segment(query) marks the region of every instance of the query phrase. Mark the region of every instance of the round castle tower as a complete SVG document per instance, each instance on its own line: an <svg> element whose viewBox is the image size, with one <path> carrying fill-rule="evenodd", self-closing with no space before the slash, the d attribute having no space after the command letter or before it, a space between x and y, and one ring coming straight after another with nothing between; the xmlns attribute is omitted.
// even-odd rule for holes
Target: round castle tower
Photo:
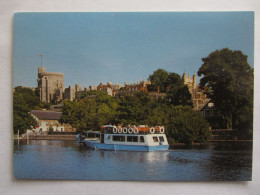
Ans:
<svg viewBox="0 0 260 195"><path fill-rule="evenodd" d="M38 87L40 94L40 99L41 101L49 103L54 101L57 102L61 101L63 97L64 87L64 75L63 73L51 72L46 72L46 68L44 67L38 67L38 80L37 78L38 83Z"/></svg>

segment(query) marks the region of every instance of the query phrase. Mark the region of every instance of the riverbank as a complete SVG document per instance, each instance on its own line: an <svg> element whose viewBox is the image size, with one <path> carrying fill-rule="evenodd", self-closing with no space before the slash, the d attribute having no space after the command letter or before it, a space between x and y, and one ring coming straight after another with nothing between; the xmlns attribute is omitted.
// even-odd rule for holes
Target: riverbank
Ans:
<svg viewBox="0 0 260 195"><path fill-rule="evenodd" d="M72 141L76 141L76 136L74 135L28 135L28 138L30 140L63 140ZM26 141L27 137L27 136L22 136L24 137L20 137L19 139L25 139ZM14 138L15 140L18 139L17 137Z"/></svg>
<svg viewBox="0 0 260 195"><path fill-rule="evenodd" d="M220 142L224 143L228 143L233 142L231 143L244 142L253 142L253 140L210 140L209 142L205 143L192 143L191 146L196 146L205 145L209 143ZM177 146L185 146L185 143L169 143L170 147Z"/></svg>
<svg viewBox="0 0 260 195"><path fill-rule="evenodd" d="M28 135L28 138L30 140L63 140L76 141L76 136L74 135ZM211 140L208 142L253 142L253 140ZM170 146L185 146L185 144L183 143L169 143ZM206 143L192 143L193 146L203 145ZM27 136L25 135L24 135L19 138L20 139L27 139ZM14 137L15 140L19 140L18 139L17 135L16 137Z"/></svg>
<svg viewBox="0 0 260 195"><path fill-rule="evenodd" d="M211 140L208 142L253 142L253 140Z"/></svg>

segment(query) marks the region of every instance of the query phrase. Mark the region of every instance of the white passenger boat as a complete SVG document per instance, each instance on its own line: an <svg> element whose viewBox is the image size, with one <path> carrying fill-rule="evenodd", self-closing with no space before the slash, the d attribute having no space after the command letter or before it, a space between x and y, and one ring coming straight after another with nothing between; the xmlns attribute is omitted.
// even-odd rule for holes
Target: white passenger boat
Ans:
<svg viewBox="0 0 260 195"><path fill-rule="evenodd" d="M163 126L152 127L140 126L129 126L125 127L119 126L118 127L110 125L105 125L107 126L102 126L99 135L99 139L93 138L88 137L91 132L88 132L88 135L82 139L82 135L77 135L77 141L84 142L86 146L93 149L110 150L116 150L139 151L163 151L168 150L169 146L165 133L165 130Z"/></svg>

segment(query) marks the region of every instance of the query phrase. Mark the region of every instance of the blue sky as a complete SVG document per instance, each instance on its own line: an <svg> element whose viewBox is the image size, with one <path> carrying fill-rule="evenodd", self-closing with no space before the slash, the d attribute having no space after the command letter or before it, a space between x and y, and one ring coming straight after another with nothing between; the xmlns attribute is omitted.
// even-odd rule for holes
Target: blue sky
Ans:
<svg viewBox="0 0 260 195"><path fill-rule="evenodd" d="M201 58L206 57L213 51L227 47L233 50L240 50L247 55L250 66L254 67L254 12L147 12L115 13L45 13L16 13L14 17L13 62L13 86L21 85L35 87L37 86L37 70L41 62L39 54L43 54L42 61L48 72L62 72L65 76L65 87L70 85L81 84L82 86L97 85L101 82L105 83L110 82L118 84L137 82L146 78L159 68L182 75L184 71L190 75L197 72L202 63Z"/></svg>

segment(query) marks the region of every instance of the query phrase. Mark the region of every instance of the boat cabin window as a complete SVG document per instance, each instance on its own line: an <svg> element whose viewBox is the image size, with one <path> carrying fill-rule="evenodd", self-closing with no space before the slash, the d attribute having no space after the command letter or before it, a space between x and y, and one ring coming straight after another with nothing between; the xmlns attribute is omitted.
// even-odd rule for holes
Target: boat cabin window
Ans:
<svg viewBox="0 0 260 195"><path fill-rule="evenodd" d="M164 142L164 137L163 136L159 136L159 138L160 142Z"/></svg>
<svg viewBox="0 0 260 195"><path fill-rule="evenodd" d="M144 136L140 136L139 138L139 142L144 142Z"/></svg>
<svg viewBox="0 0 260 195"><path fill-rule="evenodd" d="M158 142L158 137L157 136L153 136L153 140L154 142Z"/></svg>
<svg viewBox="0 0 260 195"><path fill-rule="evenodd" d="M127 136L127 142L138 142L138 136Z"/></svg>
<svg viewBox="0 0 260 195"><path fill-rule="evenodd" d="M125 136L120 136L114 135L113 137L113 141L117 141L124 142L125 140Z"/></svg>
<svg viewBox="0 0 260 195"><path fill-rule="evenodd" d="M105 133L112 133L113 131L113 127L105 127Z"/></svg>

